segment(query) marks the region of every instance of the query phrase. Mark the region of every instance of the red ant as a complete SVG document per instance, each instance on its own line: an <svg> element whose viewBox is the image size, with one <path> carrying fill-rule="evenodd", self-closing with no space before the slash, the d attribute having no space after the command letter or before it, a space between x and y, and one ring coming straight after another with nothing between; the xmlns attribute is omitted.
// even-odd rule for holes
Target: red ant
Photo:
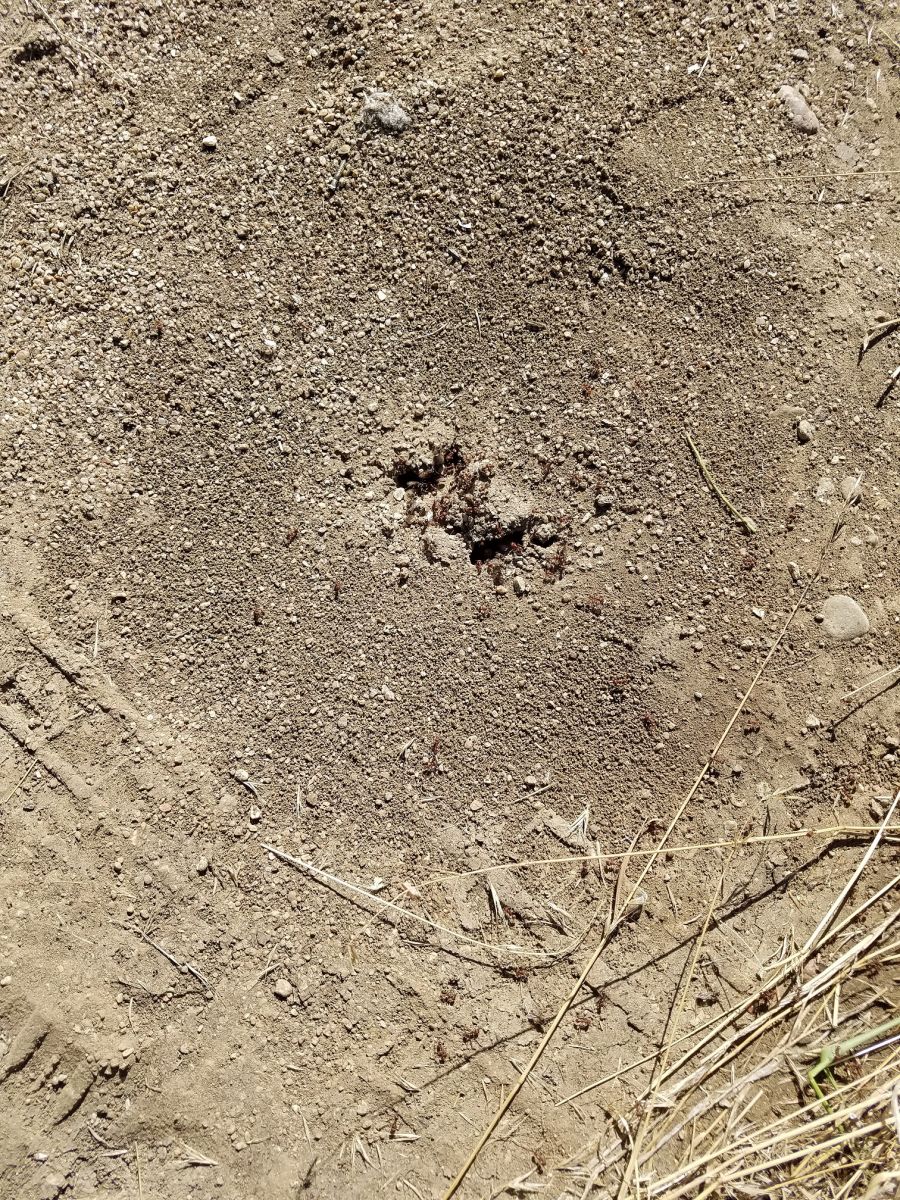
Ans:
<svg viewBox="0 0 900 1200"><path fill-rule="evenodd" d="M438 768L438 752L442 744L442 740L439 736L435 736L432 741L431 746L423 766L423 773L430 774L437 772Z"/></svg>

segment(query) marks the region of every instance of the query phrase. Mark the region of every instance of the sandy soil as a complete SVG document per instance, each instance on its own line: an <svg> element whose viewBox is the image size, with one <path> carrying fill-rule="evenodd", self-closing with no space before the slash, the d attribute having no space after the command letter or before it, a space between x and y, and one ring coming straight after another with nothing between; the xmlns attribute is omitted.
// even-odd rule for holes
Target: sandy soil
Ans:
<svg viewBox="0 0 900 1200"><path fill-rule="evenodd" d="M897 424L900 329L858 354L866 330L899 314L900 24L895 5L416 3L12 3L0 12L3 63L0 117L0 477L0 1196L28 1199L440 1196L538 1042L608 920L621 858L469 874L499 863L652 849L802 593L848 497L844 523L779 649L671 839L675 846L879 820L897 767L900 644ZM721 885L720 909L681 1018L688 1029L753 985L785 938L805 936L861 851L820 838L664 855L461 1194L483 1198L528 1173L551 1197L583 1194L573 1174L603 1126L630 1107L646 1065L566 1104L565 1096L657 1048L699 920ZM687 436L743 522L708 487ZM279 860L265 845L356 888Z"/></svg>

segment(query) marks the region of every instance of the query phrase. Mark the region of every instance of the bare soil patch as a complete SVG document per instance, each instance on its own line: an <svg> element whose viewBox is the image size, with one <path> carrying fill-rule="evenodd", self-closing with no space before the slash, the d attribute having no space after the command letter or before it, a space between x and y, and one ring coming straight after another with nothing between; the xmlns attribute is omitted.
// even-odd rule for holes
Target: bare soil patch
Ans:
<svg viewBox="0 0 900 1200"><path fill-rule="evenodd" d="M892 6L433 3L12 2L0 15L0 376L0 1198L441 1197L530 1057L713 748L814 572L840 513L844 520L770 665L527 1083L459 1193L493 1197L513 1183L554 1196L616 1195L626 1160L608 1148L640 1123L674 1007L684 1037L756 994L816 927L862 857L897 785L900 640L898 529L900 22ZM761 1121L811 1100L805 1076L830 1023L842 1039L896 1012L895 970L882 963L820 995L808 1039L766 1075ZM889 885L897 841L889 829L848 904ZM859 938L897 905L890 887L850 932ZM870 1185L837 1171L845 1196ZM664 1154L647 1180L676 1169Z"/></svg>

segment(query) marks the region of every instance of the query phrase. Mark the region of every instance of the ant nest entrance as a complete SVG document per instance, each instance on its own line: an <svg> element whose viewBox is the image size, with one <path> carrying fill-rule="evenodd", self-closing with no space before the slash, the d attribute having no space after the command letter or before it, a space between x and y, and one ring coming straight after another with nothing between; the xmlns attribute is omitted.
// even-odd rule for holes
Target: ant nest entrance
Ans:
<svg viewBox="0 0 900 1200"><path fill-rule="evenodd" d="M536 515L528 497L497 472L496 464L486 459L470 459L457 442L436 442L406 450L396 458L393 475L397 483L410 491L409 519L423 526L423 550L429 561L447 564L468 554L469 561L478 567L504 557L523 556L530 549L542 562L546 578L559 578L568 559L558 522Z"/></svg>

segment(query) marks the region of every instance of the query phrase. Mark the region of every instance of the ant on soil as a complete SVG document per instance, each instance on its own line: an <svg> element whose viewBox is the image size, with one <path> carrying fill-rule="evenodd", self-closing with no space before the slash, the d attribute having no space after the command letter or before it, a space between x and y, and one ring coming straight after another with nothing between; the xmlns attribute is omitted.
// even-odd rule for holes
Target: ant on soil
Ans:
<svg viewBox="0 0 900 1200"><path fill-rule="evenodd" d="M252 612L253 623L257 626L262 624L265 613L265 611L258 601L254 603L254 606Z"/></svg>
<svg viewBox="0 0 900 1200"><path fill-rule="evenodd" d="M447 494L435 497L432 506L432 520L435 525L444 526L448 518L450 509L450 498Z"/></svg>
<svg viewBox="0 0 900 1200"><path fill-rule="evenodd" d="M291 546L295 540L296 541L299 535L299 531L297 527L290 527L286 532L284 542L285 546Z"/></svg>
<svg viewBox="0 0 900 1200"><path fill-rule="evenodd" d="M462 1032L461 1036L464 1043L468 1045L476 1042L481 1032L480 1027L476 1026Z"/></svg>
<svg viewBox="0 0 900 1200"><path fill-rule="evenodd" d="M437 1060L441 1065L448 1061L449 1055L446 1047L443 1041L441 1040L436 1042L434 1050L435 1056Z"/></svg>
<svg viewBox="0 0 900 1200"><path fill-rule="evenodd" d="M438 736L434 736L423 766L423 773L427 775L436 773L439 765L438 752L442 745L442 739Z"/></svg>
<svg viewBox="0 0 900 1200"><path fill-rule="evenodd" d="M344 585L341 579L337 578L331 581L332 593L333 600L339 600L341 593L344 589Z"/></svg>
<svg viewBox="0 0 900 1200"><path fill-rule="evenodd" d="M558 579L562 579L566 567L569 561L568 549L566 543L561 541L557 545L554 551L545 562L544 569L545 578L550 579L554 578Z"/></svg>

